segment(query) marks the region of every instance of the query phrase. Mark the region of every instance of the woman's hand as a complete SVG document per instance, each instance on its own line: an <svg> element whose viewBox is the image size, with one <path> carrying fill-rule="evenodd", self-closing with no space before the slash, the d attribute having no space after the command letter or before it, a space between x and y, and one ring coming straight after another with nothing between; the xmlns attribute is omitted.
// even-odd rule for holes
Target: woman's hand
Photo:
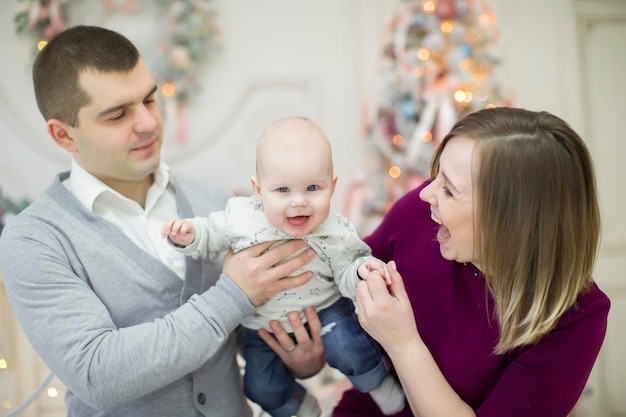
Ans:
<svg viewBox="0 0 626 417"><path fill-rule="evenodd" d="M305 265L314 258L315 252L310 247L292 258L281 263L286 258L305 248L307 244L303 240L294 239L269 249L274 242L264 242L242 250L235 254L230 251L224 259L223 272L235 282L248 297L253 306L258 307L264 304L277 293L302 285L312 278L313 274L309 270L296 276L288 276Z"/></svg>
<svg viewBox="0 0 626 417"><path fill-rule="evenodd" d="M322 326L314 307L307 307L304 311L311 334L307 330L304 325L297 312L291 312L287 314L296 339L295 343L278 321L269 322L273 335L263 328L258 331L260 336L280 358L289 370L298 378L307 378L313 376L319 372L325 364L324 349L321 337L321 330Z"/></svg>
<svg viewBox="0 0 626 417"><path fill-rule="evenodd" d="M394 365L413 415L418 416L476 416L471 407L464 402L448 383L418 332L411 304L394 261L388 263L391 280L391 286L387 288L384 278L376 271L371 272L367 281L363 281L358 284L356 301L358 309L358 317L362 326L373 338L377 340L389 355Z"/></svg>
<svg viewBox="0 0 626 417"><path fill-rule="evenodd" d="M356 301L359 321L364 329L376 340L380 343L387 352L391 355L394 350L402 349L404 346L422 343L417 329L411 304L404 287L402 279L397 269L395 262L391 261L388 265L392 285L387 286L384 277L377 271L370 272L368 279L359 283L357 289Z"/></svg>

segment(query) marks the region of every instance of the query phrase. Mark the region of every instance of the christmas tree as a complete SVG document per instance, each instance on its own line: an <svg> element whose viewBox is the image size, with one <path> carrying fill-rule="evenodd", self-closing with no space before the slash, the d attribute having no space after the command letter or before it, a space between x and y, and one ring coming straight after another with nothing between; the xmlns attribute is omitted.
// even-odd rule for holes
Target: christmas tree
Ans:
<svg viewBox="0 0 626 417"><path fill-rule="evenodd" d="M348 194L347 215L358 225L373 217L376 222L397 199L428 177L429 165L434 149L456 121L472 111L505 104L494 74L499 62L493 52L499 36L495 17L485 2L478 0L415 0L403 2L387 27L385 40L382 51L379 90L375 99L365 107L364 121L368 158L366 165L370 171L359 173Z"/></svg>

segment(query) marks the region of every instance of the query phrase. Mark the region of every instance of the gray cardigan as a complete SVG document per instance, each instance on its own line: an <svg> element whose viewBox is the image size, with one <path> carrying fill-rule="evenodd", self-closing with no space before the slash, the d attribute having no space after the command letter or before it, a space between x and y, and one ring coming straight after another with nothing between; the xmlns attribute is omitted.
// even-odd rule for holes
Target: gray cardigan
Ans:
<svg viewBox="0 0 626 417"><path fill-rule="evenodd" d="M236 361L236 340L233 332L244 317L255 312L245 295L226 275L220 275L222 262L187 258L187 271L184 283L175 273L131 242L124 233L107 221L92 215L61 183L69 174L63 172L40 198L7 224L0 240L0 267L11 304L18 320L29 340L43 360L67 387L66 402L69 416L193 416L238 417L251 415L242 393L240 374ZM223 209L229 194L215 185L180 179L173 181L180 217L204 216L214 211Z"/></svg>

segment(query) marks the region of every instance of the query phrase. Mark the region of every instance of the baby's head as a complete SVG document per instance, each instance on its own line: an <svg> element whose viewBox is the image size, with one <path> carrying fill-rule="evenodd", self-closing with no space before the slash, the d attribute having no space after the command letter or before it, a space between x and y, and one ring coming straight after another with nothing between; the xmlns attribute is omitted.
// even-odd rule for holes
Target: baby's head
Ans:
<svg viewBox="0 0 626 417"><path fill-rule="evenodd" d="M331 146L326 136L319 126L310 120L302 117L290 117L276 120L267 128L258 142L256 154L256 176L251 179L254 192L263 204L265 214L271 224L288 235L295 237L304 237L326 220L330 210L330 201L334 191L337 178L333 170Z"/></svg>

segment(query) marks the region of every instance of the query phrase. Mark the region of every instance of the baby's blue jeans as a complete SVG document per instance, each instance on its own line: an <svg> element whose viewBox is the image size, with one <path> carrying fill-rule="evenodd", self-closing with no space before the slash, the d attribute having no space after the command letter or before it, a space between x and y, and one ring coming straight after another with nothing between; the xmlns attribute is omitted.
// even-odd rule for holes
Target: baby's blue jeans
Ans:
<svg viewBox="0 0 626 417"><path fill-rule="evenodd" d="M362 329L355 314L353 302L346 298L341 298L329 307L317 312L323 326L322 338L324 345L326 361L332 367L337 369L347 376L354 386L362 392L368 392L378 387L389 373L389 369L384 359L379 344ZM247 329L247 341L242 352L246 362L244 380L244 392L249 399L258 404L273 417L290 417L296 415L307 390L301 385L284 365L282 361L258 335L256 330ZM290 335L295 342L294 335Z"/></svg>

